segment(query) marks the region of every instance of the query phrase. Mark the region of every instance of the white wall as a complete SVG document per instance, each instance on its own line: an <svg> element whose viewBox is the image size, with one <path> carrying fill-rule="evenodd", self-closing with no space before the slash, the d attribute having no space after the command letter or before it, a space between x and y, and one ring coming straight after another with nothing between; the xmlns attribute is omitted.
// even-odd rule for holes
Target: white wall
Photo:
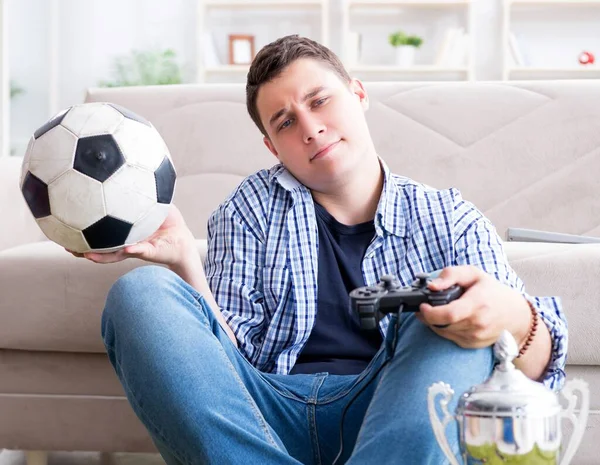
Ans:
<svg viewBox="0 0 600 465"><path fill-rule="evenodd" d="M110 68L114 57L127 54L133 49L175 48L187 82L195 80L197 0L55 0L60 27L57 35L58 77L56 108L51 108L49 101L49 84L51 80L50 51L50 20L52 0L5 0L8 6L9 28L9 59L10 75L27 92L12 101L11 118L11 145L21 155L32 132L57 110L82 101L85 89L111 77ZM521 14L514 28L522 42L525 54L531 57L533 47L540 66L555 61L555 57L562 54L570 60L582 49L595 49L600 60L600 7L588 10L589 19L581 22L581 12L573 11L565 15L562 10L540 23L540 11ZM226 62L227 52L226 33L255 33L257 48L286 33L295 32L319 38L319 26L315 15L297 12L290 15L278 11L265 16L257 12L234 16L224 11L211 16L217 49L222 62ZM478 80L502 80L501 46L502 0L475 0L473 4L475 48L475 75ZM394 26L395 16L383 17L372 16L361 21L374 33L366 62L384 62L390 58L392 51L387 44L387 35ZM433 11L430 24L416 24L425 17L420 13L406 19L415 22L415 32L423 33L429 41L424 44L420 60L426 61L434 55L433 41L429 34L439 35L432 25L443 26L459 20L455 17L445 17ZM342 0L330 0L330 46L336 53L341 54L341 14ZM230 75L219 78L240 81L245 75ZM366 24L371 18L376 26Z"/></svg>
<svg viewBox="0 0 600 465"><path fill-rule="evenodd" d="M51 2L47 0L7 0L9 20L9 63L10 75L26 92L11 101L11 144L16 154L22 155L31 133L57 111L83 100L86 88L97 85L99 81L111 79L111 67L114 57L127 54L134 49L142 50L150 48L174 48L184 68L184 74L189 81L194 75L196 9L194 0L58 0L58 69L57 108L50 108L49 83L51 70L49 56Z"/></svg>

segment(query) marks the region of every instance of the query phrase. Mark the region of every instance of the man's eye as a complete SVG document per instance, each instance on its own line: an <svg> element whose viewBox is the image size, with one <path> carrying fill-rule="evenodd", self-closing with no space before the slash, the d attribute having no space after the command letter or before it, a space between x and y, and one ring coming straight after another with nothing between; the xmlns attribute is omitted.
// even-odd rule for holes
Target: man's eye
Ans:
<svg viewBox="0 0 600 465"><path fill-rule="evenodd" d="M323 104L327 99L326 97L318 99L314 102L313 106L319 106Z"/></svg>
<svg viewBox="0 0 600 465"><path fill-rule="evenodd" d="M285 128L289 126L291 123L291 119L287 119L289 120L286 120L281 124L279 128L280 130Z"/></svg>

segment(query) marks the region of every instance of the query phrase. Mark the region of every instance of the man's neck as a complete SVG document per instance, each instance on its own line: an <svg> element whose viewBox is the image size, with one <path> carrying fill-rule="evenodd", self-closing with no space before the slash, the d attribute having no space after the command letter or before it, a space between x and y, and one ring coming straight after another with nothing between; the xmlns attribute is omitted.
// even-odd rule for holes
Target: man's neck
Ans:
<svg viewBox="0 0 600 465"><path fill-rule="evenodd" d="M365 170L360 172L360 175L355 176L328 192L322 192L312 191L313 199L321 205L339 222L346 225L353 225L369 221L374 218L382 191L384 175L378 159L376 158L374 163L369 163Z"/></svg>

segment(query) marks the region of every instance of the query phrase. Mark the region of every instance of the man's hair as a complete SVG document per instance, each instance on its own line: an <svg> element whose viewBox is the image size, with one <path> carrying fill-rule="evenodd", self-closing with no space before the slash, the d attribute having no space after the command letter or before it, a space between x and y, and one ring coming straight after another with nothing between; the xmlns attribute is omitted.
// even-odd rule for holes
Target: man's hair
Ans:
<svg viewBox="0 0 600 465"><path fill-rule="evenodd" d="M341 61L331 50L315 41L296 35L287 35L263 47L253 60L247 75L246 94L246 102L248 113L263 135L267 136L267 132L261 121L257 107L257 98L260 87L278 77L283 71L287 67L296 60L302 58L309 58L317 60L329 66L340 78L344 82L349 83L351 79Z"/></svg>

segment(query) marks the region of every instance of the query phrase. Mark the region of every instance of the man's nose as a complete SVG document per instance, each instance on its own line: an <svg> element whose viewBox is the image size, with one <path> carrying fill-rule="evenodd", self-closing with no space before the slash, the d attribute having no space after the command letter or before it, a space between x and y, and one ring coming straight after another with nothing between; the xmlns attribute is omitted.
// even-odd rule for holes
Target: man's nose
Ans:
<svg viewBox="0 0 600 465"><path fill-rule="evenodd" d="M319 134L323 134L326 130L325 125L321 122L313 118L304 117L301 122L303 134L303 141L308 144L314 140Z"/></svg>

